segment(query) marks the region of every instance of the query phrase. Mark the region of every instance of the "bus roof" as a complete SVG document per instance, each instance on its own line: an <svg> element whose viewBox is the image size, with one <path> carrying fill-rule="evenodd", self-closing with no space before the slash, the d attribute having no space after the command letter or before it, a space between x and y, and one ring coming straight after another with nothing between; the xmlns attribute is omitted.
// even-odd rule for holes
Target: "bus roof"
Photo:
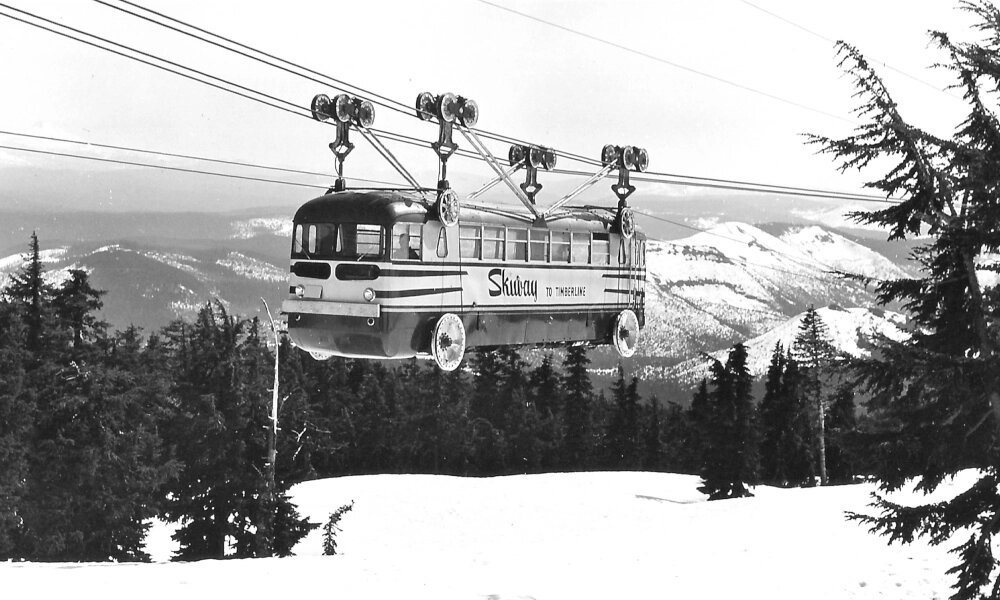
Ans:
<svg viewBox="0 0 1000 600"><path fill-rule="evenodd" d="M434 205L415 192L388 190L352 190L327 194L308 201L299 208L294 217L295 223L304 222L320 223L325 222L370 223L388 226L398 222L409 222L422 223L436 218ZM519 206L498 206L494 209L485 205L461 207L460 224L481 224L528 227L538 227ZM569 208L548 219L545 227L589 231L610 231L614 222L614 212L595 209L575 209Z"/></svg>

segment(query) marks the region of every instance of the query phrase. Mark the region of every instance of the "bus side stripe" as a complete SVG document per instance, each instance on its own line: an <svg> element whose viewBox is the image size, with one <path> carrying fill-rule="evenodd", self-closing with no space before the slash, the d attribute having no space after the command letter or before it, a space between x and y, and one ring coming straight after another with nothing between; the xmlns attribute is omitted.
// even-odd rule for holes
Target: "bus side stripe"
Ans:
<svg viewBox="0 0 1000 600"><path fill-rule="evenodd" d="M380 277L420 277L443 276L457 276L468 275L468 271L460 270L453 271L428 269L416 270L392 269L380 269Z"/></svg>
<svg viewBox="0 0 1000 600"><path fill-rule="evenodd" d="M376 298L404 298L420 296L437 295L441 295L449 293L462 291L462 287L452 287L450 288L431 288L403 290L395 290L375 291Z"/></svg>

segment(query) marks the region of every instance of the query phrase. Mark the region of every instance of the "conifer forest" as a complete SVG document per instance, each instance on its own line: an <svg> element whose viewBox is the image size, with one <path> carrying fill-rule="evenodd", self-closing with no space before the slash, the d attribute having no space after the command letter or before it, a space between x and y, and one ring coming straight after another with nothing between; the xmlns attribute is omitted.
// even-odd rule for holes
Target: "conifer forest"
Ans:
<svg viewBox="0 0 1000 600"><path fill-rule="evenodd" d="M801 342L792 349L775 348L763 398L754 401L744 346L736 345L725 362L717 362L692 398L643 398L621 367L608 390L593 388L587 346L570 347L559 361L549 352L531 369L516 349L504 348L472 355L463 369L444 374L430 361L412 360L397 365L337 358L319 362L282 340L278 348L280 409L274 495L265 488L275 347L270 326L229 313L219 303L207 303L193 322L175 321L148 335L133 328L114 332L97 316L103 292L92 288L84 271L74 271L58 286L47 285L34 236L24 266L6 289L0 307L0 399L0 484L3 494L0 546L3 558L40 561L143 561L142 541L151 516L184 523L177 533L180 560L285 555L310 528L283 494L292 484L314 478L377 473L417 473L481 476L581 470L639 470L702 474L710 498L749 496L751 484L816 485L822 469L817 441L817 394L833 408L825 417L828 477L845 483L864 471L853 395L826 398L829 387L815 382L829 375L835 356L824 354L822 320L804 321ZM227 553L227 539L234 540L235 552Z"/></svg>

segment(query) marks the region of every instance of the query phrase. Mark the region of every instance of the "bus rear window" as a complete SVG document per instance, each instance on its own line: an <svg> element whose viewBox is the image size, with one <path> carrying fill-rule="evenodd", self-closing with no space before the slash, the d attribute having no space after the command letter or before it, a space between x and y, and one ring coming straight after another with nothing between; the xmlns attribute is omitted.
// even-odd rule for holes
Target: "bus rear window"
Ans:
<svg viewBox="0 0 1000 600"><path fill-rule="evenodd" d="M292 258L301 259L330 260L377 260L384 258L385 240L385 233L382 225L361 223L297 223L295 227L293 239Z"/></svg>

